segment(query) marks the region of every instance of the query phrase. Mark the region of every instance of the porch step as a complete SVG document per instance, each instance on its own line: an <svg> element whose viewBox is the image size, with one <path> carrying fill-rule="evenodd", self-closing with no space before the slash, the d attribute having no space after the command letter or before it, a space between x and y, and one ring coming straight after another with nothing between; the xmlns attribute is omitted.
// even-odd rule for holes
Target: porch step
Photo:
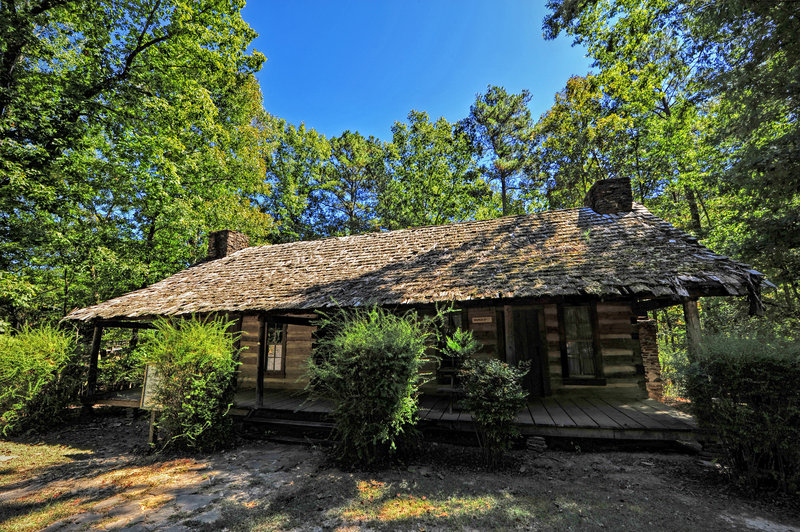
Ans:
<svg viewBox="0 0 800 532"><path fill-rule="evenodd" d="M241 420L246 433L254 433L264 436L270 436L279 435L283 437L287 437L304 439L309 438L313 440L327 440L330 436L331 432L334 428L334 424L326 421L312 421L271 417L266 417L262 415L250 415Z"/></svg>
<svg viewBox="0 0 800 532"><path fill-rule="evenodd" d="M291 409L282 409L265 407L251 409L248 414L246 419L264 419L287 420L295 420L311 422L319 422L330 423L330 417L328 411L309 411L305 410L295 411Z"/></svg>

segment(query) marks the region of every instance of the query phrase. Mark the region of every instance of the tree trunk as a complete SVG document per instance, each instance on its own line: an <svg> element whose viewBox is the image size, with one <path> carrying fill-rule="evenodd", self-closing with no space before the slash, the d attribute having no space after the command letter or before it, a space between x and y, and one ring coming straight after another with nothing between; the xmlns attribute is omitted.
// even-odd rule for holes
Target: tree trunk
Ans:
<svg viewBox="0 0 800 532"><path fill-rule="evenodd" d="M687 341L687 357L690 362L694 362L699 354L701 329L700 324L699 312L696 299L683 302L683 307L686 327Z"/></svg>
<svg viewBox="0 0 800 532"><path fill-rule="evenodd" d="M689 185L684 185L684 189L690 212L692 229L695 233L699 237L702 233L702 229L698 206L693 188Z"/></svg>
<svg viewBox="0 0 800 532"><path fill-rule="evenodd" d="M506 176L500 176L501 186L502 210L502 215L505 216L508 214L507 203L507 187Z"/></svg>

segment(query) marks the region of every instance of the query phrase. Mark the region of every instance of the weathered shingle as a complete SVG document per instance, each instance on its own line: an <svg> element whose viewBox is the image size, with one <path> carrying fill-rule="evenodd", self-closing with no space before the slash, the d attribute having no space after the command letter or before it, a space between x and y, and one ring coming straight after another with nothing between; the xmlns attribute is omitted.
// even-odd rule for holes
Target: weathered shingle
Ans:
<svg viewBox="0 0 800 532"><path fill-rule="evenodd" d="M746 295L762 276L745 265L716 254L637 204L630 213L598 214L587 207L489 220L248 248L221 259L198 264L150 286L94 306L72 311L66 319L75 320L127 318L222 311L319 309L335 305L356 306L371 303L390 305L472 300L584 295L602 298L640 298L711 295Z"/></svg>

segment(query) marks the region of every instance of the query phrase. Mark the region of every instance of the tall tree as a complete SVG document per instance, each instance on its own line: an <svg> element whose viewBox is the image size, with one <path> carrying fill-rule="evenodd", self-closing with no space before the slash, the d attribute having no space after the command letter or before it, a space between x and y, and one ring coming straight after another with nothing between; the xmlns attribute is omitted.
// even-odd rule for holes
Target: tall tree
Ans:
<svg viewBox="0 0 800 532"><path fill-rule="evenodd" d="M548 208L566 208L580 205L588 189L596 180L622 176L633 177L635 170L631 166L626 147L631 123L627 118L616 113L609 99L604 96L596 79L591 75L584 77L573 76L569 79L564 90L556 94L554 105L536 123L533 137L532 164L538 178L545 181Z"/></svg>
<svg viewBox="0 0 800 532"><path fill-rule="evenodd" d="M485 93L477 95L475 103L471 106L469 117L462 121L461 127L472 136L476 150L483 159L482 172L487 180L499 182L503 215L512 213L513 191L518 188L518 181L528 165L529 148L533 127L533 123L528 105L532 95L525 89L519 94L509 94L503 87L489 86ZM513 210L520 210L519 205Z"/></svg>
<svg viewBox="0 0 800 532"><path fill-rule="evenodd" d="M321 230L327 235L350 235L362 233L377 228L377 193L385 174L382 144L373 137L366 138L357 132L344 131L341 135L330 140L331 155L325 169L325 179L315 193L322 208Z"/></svg>
<svg viewBox="0 0 800 532"><path fill-rule="evenodd" d="M382 226L391 229L428 225L433 225L479 217L491 202L492 194L488 184L481 178L471 140L443 118L431 122L426 112L410 111L407 123L396 122L392 128L392 142L386 146L386 157L389 176L381 192L379 207Z"/></svg>
<svg viewBox="0 0 800 532"><path fill-rule="evenodd" d="M33 288L36 295L32 310L56 317L71 307L106 298L155 280L184 266L202 256L202 234L220 224L236 221L254 228L268 225L269 219L259 215L247 197L263 194L263 153L269 140L254 74L264 60L262 54L245 52L255 34L239 16L243 1L209 0L188 3L169 0L110 0L104 1L14 0L0 3L0 208L0 268L3 284ZM25 319L14 306L12 320Z"/></svg>
<svg viewBox="0 0 800 532"><path fill-rule="evenodd" d="M669 208L680 191L687 202L688 226L727 252L756 265L782 286L772 302L795 314L800 306L800 237L797 213L800 205L800 159L796 155L800 146L800 124L797 119L800 96L800 5L794 1L712 0L687 0L672 2L657 0L552 0L548 4L551 11L544 24L546 37L555 37L563 30L588 47L600 77L620 87L627 86L623 100L639 124L663 126L663 152L668 161L673 184L654 202L661 208Z"/></svg>
<svg viewBox="0 0 800 532"><path fill-rule="evenodd" d="M277 242L287 242L318 238L327 234L321 229L322 211L319 188L326 180L326 166L331 156L331 146L325 136L312 129L307 129L303 123L298 127L276 118L275 130L280 131L275 148L266 155L266 181L270 188L270 193L260 198L261 209L275 220L275 234L272 239Z"/></svg>

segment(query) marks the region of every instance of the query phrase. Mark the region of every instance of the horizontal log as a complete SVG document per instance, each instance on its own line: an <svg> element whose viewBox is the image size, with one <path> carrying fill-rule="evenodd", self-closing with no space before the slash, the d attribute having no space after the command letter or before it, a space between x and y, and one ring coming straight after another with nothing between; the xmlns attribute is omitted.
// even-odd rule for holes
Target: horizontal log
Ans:
<svg viewBox="0 0 800 532"><path fill-rule="evenodd" d="M624 339L631 340L631 332L626 333L622 332L611 332L603 331L598 333L598 338L602 341L613 339Z"/></svg>
<svg viewBox="0 0 800 532"><path fill-rule="evenodd" d="M636 340L629 336L623 338L617 338L613 339L609 338L606 338L601 341L602 348L615 349L624 349L633 350L637 348L639 344L638 340Z"/></svg>
<svg viewBox="0 0 800 532"><path fill-rule="evenodd" d="M601 346L602 355L605 360L607 357L618 356L628 356L630 359L633 355L633 349L617 348L610 348L603 346Z"/></svg>
<svg viewBox="0 0 800 532"><path fill-rule="evenodd" d="M604 311L625 309L630 311L632 305L628 302L599 302L595 305L598 312Z"/></svg>
<svg viewBox="0 0 800 532"><path fill-rule="evenodd" d="M605 355L604 353L602 361L605 366L631 365L635 367L636 363L632 354L624 355Z"/></svg>
<svg viewBox="0 0 800 532"><path fill-rule="evenodd" d="M496 308L492 306L493 307L473 307L467 309L467 315L469 318L479 316L495 316L496 312Z"/></svg>

